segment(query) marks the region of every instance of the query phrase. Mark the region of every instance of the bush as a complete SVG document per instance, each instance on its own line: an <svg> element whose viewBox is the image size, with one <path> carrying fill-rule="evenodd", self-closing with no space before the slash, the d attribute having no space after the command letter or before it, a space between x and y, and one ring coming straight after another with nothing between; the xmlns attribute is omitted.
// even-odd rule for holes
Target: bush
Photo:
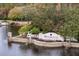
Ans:
<svg viewBox="0 0 79 59"><path fill-rule="evenodd" d="M31 20L33 15L36 13L36 9L26 6L21 6L23 7L15 7L9 11L8 18L12 19L13 20L23 20L30 21Z"/></svg>
<svg viewBox="0 0 79 59"><path fill-rule="evenodd" d="M23 10L24 7L15 7L9 11L8 18L12 19L13 20L19 20L23 19L24 15Z"/></svg>
<svg viewBox="0 0 79 59"><path fill-rule="evenodd" d="M28 33L28 30L29 32L32 27L31 25L25 25L21 27L18 32L20 33L18 34Z"/></svg>
<svg viewBox="0 0 79 59"><path fill-rule="evenodd" d="M37 34L40 33L40 29L36 27L33 27L31 31L33 34Z"/></svg>

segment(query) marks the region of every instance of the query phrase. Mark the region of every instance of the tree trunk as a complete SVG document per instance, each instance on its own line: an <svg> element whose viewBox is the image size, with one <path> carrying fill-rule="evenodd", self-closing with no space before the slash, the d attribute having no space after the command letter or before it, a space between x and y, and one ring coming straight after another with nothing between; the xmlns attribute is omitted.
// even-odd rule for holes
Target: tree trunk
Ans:
<svg viewBox="0 0 79 59"><path fill-rule="evenodd" d="M69 3L69 9L72 9L72 5L73 4Z"/></svg>
<svg viewBox="0 0 79 59"><path fill-rule="evenodd" d="M61 7L61 3L57 3L56 8L57 15L60 15Z"/></svg>
<svg viewBox="0 0 79 59"><path fill-rule="evenodd" d="M66 4L65 2L64 7L67 8L67 3Z"/></svg>

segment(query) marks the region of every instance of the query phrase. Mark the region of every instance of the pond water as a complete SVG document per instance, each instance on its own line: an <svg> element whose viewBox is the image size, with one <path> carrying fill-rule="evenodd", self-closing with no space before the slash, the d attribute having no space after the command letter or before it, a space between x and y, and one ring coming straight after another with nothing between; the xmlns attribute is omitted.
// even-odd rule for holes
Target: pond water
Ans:
<svg viewBox="0 0 79 59"><path fill-rule="evenodd" d="M52 49L48 48L38 47L30 46L26 46L22 44L15 44L15 43L11 45L13 46L8 46L7 39L7 27L6 26L2 26L1 28L0 26L0 56L70 56L68 55L72 56L76 56L74 55L78 56L79 54L79 49L77 48L66 49L64 48L50 48Z"/></svg>

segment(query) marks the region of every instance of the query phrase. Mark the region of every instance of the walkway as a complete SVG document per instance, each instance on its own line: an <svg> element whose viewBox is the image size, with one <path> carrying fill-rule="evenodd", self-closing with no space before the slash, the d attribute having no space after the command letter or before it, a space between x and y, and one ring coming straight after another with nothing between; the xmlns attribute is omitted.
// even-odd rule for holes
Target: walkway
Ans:
<svg viewBox="0 0 79 59"><path fill-rule="evenodd" d="M35 45L39 46L48 47L63 47L61 46L68 47L72 47L79 48L79 43L75 43L71 42L72 43L66 42L51 42L41 41L36 39L32 39L30 42L29 39L23 38L14 37L11 39L9 39L9 41L19 43L25 43L26 45L32 43Z"/></svg>

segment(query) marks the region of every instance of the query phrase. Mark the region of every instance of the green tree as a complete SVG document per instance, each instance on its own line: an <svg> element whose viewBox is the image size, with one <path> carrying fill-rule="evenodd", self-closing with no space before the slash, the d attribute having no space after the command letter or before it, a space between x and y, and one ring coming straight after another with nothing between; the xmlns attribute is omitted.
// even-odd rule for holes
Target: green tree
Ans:
<svg viewBox="0 0 79 59"><path fill-rule="evenodd" d="M54 27L53 21L51 20L46 20L44 24L41 26L44 33L45 32L52 32Z"/></svg>
<svg viewBox="0 0 79 59"><path fill-rule="evenodd" d="M66 37L67 37L67 36L71 38L74 37L75 39L79 31L79 9L75 9L69 10L71 9L67 9L63 11L65 12L63 13L64 15L64 20L65 20L63 25L60 27L59 32L60 34Z"/></svg>

